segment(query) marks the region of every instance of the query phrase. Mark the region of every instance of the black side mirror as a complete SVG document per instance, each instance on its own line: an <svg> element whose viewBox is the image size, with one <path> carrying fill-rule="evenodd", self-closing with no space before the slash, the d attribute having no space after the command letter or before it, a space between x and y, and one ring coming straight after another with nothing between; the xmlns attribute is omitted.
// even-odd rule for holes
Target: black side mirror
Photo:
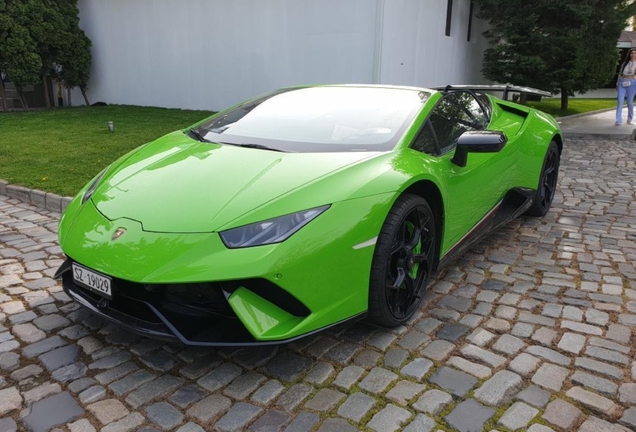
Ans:
<svg viewBox="0 0 636 432"><path fill-rule="evenodd" d="M507 142L507 138L504 132L498 131L467 131L458 138L454 156L451 161L455 164L461 167L465 167L467 163L467 155L472 152L481 153L491 153L498 152L504 147Z"/></svg>

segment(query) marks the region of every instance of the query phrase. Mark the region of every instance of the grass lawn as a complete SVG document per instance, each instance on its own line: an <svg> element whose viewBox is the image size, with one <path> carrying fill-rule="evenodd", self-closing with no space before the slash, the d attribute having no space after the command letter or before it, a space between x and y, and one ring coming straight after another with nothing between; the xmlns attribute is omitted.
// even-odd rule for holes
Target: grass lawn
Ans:
<svg viewBox="0 0 636 432"><path fill-rule="evenodd" d="M137 147L172 131L184 128L212 114L211 112L129 106L106 106L67 108L42 111L0 113L0 178L14 184L56 193L65 196L72 196L103 168L120 156ZM109 120L114 122L115 132L111 134L106 127Z"/></svg>
<svg viewBox="0 0 636 432"><path fill-rule="evenodd" d="M568 108L565 112L561 111L561 100L559 96L558 98L543 99L541 102L528 102L528 106L544 111L556 117L571 115L608 108L614 108L616 105L616 99L591 99L569 98L568 103Z"/></svg>

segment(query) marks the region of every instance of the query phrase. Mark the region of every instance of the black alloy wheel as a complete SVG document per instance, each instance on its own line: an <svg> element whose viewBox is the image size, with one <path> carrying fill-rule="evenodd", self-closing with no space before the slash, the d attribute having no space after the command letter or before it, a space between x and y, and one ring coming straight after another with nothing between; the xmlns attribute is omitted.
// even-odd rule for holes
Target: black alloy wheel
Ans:
<svg viewBox="0 0 636 432"><path fill-rule="evenodd" d="M436 232L434 215L427 201L416 195L406 194L398 199L389 213L378 238L372 266L369 296L369 316L371 321L384 326L397 326L403 324L411 318L421 303L425 289L434 264L436 245Z"/></svg>
<svg viewBox="0 0 636 432"><path fill-rule="evenodd" d="M554 141L550 143L546 153L537 189L534 196L532 205L527 212L528 215L535 216L543 216L548 213L555 195L557 184L560 162L560 156L558 148Z"/></svg>

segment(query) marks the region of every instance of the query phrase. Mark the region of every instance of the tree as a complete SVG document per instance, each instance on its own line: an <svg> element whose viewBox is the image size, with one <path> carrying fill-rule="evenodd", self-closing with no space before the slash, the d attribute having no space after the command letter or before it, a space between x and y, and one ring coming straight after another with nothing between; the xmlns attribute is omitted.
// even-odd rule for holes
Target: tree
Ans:
<svg viewBox="0 0 636 432"><path fill-rule="evenodd" d="M22 2L14 0L0 0L0 42L0 71L4 71L9 78L15 85L24 109L28 110L28 105L21 90L25 85L37 83L39 79L39 73L42 63L37 51L36 43L32 38L27 28L25 28L17 18L25 14L25 8ZM3 91L3 101L5 100Z"/></svg>
<svg viewBox="0 0 636 432"><path fill-rule="evenodd" d="M568 98L576 92L584 92L600 87L609 81L614 74L619 54L616 45L621 32L625 27L628 18L636 13L636 5L626 0L474 0L479 9L478 16L488 21L490 28L483 33L491 45L484 53L483 66L484 76L492 81L539 88L561 94L561 110L567 110Z"/></svg>
<svg viewBox="0 0 636 432"><path fill-rule="evenodd" d="M90 69L92 57L90 49L92 44L90 40L78 26L74 31L68 34L67 45L64 50L64 54L61 59L59 75L65 86L69 89L76 87L80 88L87 107L90 103L86 91L90 74Z"/></svg>

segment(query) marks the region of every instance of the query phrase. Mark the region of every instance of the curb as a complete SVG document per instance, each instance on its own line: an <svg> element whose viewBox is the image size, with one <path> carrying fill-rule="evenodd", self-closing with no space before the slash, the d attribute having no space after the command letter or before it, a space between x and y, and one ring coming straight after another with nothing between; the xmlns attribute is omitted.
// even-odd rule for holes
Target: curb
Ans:
<svg viewBox="0 0 636 432"><path fill-rule="evenodd" d="M560 122L560 120L564 120L577 118L606 112L610 111L614 111L616 110L615 106L614 108L606 108L592 111L565 116L555 118L557 122Z"/></svg>
<svg viewBox="0 0 636 432"><path fill-rule="evenodd" d="M56 194L35 189L31 189L16 185L9 184L7 181L0 179L0 195L4 195L10 197L46 210L62 213L71 201L73 197L63 197Z"/></svg>
<svg viewBox="0 0 636 432"><path fill-rule="evenodd" d="M567 139L593 140L595 139L608 140L620 141L625 140L631 140L631 135L627 134L614 134L592 133L578 133L574 132L572 133L566 132L562 132L564 138Z"/></svg>

